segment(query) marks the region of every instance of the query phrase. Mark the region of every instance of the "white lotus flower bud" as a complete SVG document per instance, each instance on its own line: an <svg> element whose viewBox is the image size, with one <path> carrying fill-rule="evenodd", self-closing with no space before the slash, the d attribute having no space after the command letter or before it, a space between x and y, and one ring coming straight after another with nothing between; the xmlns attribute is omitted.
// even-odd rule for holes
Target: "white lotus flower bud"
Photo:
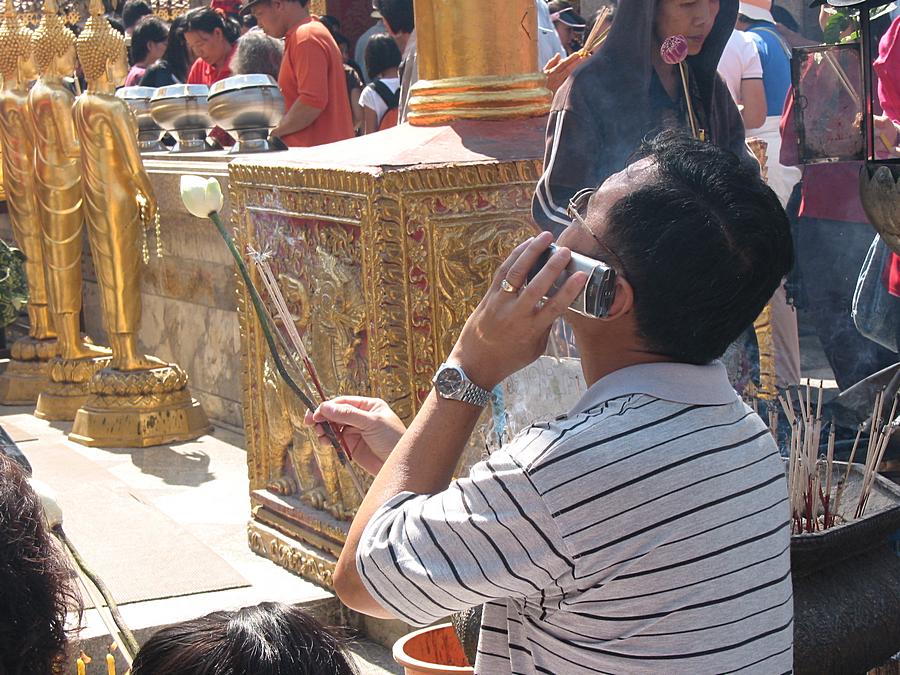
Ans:
<svg viewBox="0 0 900 675"><path fill-rule="evenodd" d="M180 181L180 190L182 199L186 208L192 215L202 218L208 218L211 213L218 213L223 207L224 199L219 182L214 178L204 178L194 175L183 175Z"/></svg>

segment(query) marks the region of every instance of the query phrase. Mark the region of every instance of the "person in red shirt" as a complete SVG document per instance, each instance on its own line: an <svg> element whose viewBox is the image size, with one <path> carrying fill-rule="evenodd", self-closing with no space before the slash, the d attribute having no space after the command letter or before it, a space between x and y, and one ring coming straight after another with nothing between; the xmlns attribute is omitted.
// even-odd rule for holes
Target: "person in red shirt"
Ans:
<svg viewBox="0 0 900 675"><path fill-rule="evenodd" d="M230 62L235 50L237 40L240 34L240 27L232 20L228 19L218 12L208 7L200 7L192 10L185 15L185 37L188 47L197 57L188 74L187 83L208 85L231 76Z"/></svg>
<svg viewBox="0 0 900 675"><path fill-rule="evenodd" d="M246 0L241 10L241 14L252 13L258 24L270 37L285 39L284 54L278 80L285 103L285 114L271 133L290 147L305 147L343 140L354 137L354 129L340 50L326 27L311 17L307 8L308 0Z"/></svg>
<svg viewBox="0 0 900 675"><path fill-rule="evenodd" d="M222 12L206 7L200 7L189 11L185 16L185 25L184 36L189 49L197 56L187 76L187 84L200 84L208 86L232 75L230 64L236 50L236 44L240 34L240 26ZM210 136L223 146L232 146L235 140L221 128L217 127L210 132Z"/></svg>

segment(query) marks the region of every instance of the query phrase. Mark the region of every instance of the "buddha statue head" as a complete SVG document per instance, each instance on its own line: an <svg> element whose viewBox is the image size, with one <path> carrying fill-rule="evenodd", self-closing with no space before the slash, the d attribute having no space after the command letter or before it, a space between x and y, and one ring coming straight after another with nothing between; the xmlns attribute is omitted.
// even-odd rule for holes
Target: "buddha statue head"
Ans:
<svg viewBox="0 0 900 675"><path fill-rule="evenodd" d="M39 25L32 35L32 46L39 74L43 76L56 77L71 76L75 71L75 34L64 25L59 15L56 0L45 0L43 7L41 20Z"/></svg>
<svg viewBox="0 0 900 675"><path fill-rule="evenodd" d="M33 57L32 42L32 32L26 27L19 24L17 13L13 0L6 0L4 9L3 20L0 24L0 75L6 86L10 87L23 85L36 77L36 70Z"/></svg>
<svg viewBox="0 0 900 675"><path fill-rule="evenodd" d="M77 54L89 89L111 91L124 80L128 72L127 54L124 37L111 27L105 16L102 0L91 0L89 17L77 40Z"/></svg>

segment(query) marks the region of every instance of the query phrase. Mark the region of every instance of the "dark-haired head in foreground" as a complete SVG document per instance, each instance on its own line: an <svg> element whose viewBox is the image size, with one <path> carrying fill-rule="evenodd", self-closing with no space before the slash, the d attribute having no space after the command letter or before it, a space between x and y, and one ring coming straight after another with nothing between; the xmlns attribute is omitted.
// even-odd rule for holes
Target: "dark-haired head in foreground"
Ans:
<svg viewBox="0 0 900 675"><path fill-rule="evenodd" d="M66 629L67 611L74 611L80 618L81 605L72 572L62 551L46 525L41 501L29 484L21 467L5 455L0 453L0 673L7 675L32 675L58 672L64 666L69 635Z"/></svg>
<svg viewBox="0 0 900 675"><path fill-rule="evenodd" d="M623 296L613 307L612 317L632 315L626 322L586 320L570 313L566 318L576 326L576 336L604 342L637 337L639 344L634 350L681 362L702 365L721 356L729 345L753 322L793 264L793 249L788 219L776 196L760 177L730 152L679 134L666 132L644 145L645 158L609 178L589 199L584 227L576 222L559 236L560 245L605 261L618 270L621 280L616 292ZM618 334L615 323L632 325L631 335ZM630 311L616 312L624 304L630 304ZM578 341L582 350L595 348Z"/></svg>
<svg viewBox="0 0 900 675"><path fill-rule="evenodd" d="M263 603L235 611L222 611L160 630L144 644L133 663L131 675L352 675L356 673L339 639L301 609L280 603Z"/></svg>

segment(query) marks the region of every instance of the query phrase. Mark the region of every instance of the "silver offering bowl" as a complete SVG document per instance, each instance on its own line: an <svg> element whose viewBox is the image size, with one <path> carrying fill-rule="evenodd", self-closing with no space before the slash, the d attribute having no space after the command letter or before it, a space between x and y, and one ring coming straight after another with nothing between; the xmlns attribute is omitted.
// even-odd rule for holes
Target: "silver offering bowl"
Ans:
<svg viewBox="0 0 900 675"><path fill-rule="evenodd" d="M170 152L195 152L209 149L205 140L208 132L215 124L208 112L207 98L209 90L206 85L178 84L158 88L150 101L150 115L159 126L169 132L178 141Z"/></svg>
<svg viewBox="0 0 900 675"><path fill-rule="evenodd" d="M900 160L891 160L887 161L872 161L864 163L860 172L860 192L862 204L871 224L894 252L900 254Z"/></svg>
<svg viewBox="0 0 900 675"><path fill-rule="evenodd" d="M116 91L116 96L124 100L135 116L138 126L138 145L141 152L164 151L168 149L160 140L165 131L150 117L150 99L156 92L156 88L138 86L122 87Z"/></svg>
<svg viewBox="0 0 900 675"><path fill-rule="evenodd" d="M238 138L235 144L230 150L231 153L241 153L262 152L279 149L271 145L268 140L269 132L281 118L284 112L284 101L276 82L271 76L259 74L236 75L211 84L208 101L209 112L217 125Z"/></svg>

